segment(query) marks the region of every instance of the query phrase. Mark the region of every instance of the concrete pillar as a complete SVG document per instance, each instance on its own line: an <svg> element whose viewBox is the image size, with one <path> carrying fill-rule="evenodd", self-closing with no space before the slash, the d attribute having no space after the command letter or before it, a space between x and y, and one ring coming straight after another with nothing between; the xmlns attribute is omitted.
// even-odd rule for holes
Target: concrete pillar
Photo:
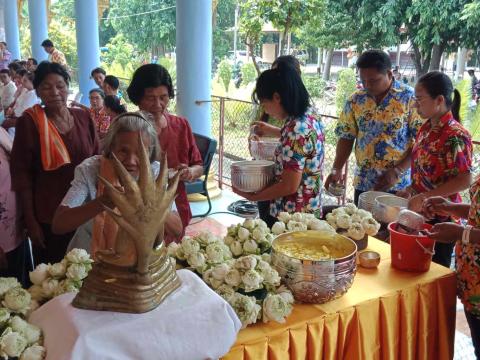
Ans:
<svg viewBox="0 0 480 360"><path fill-rule="evenodd" d="M12 60L16 59L20 59L21 55L20 52L19 29L18 21L17 0L4 0L4 15L5 31L7 47L12 55Z"/></svg>
<svg viewBox="0 0 480 360"><path fill-rule="evenodd" d="M41 44L44 40L48 38L47 8L45 0L28 0L28 6L30 25L31 40L32 56L39 62L48 59L48 54L44 50Z"/></svg>
<svg viewBox="0 0 480 360"><path fill-rule="evenodd" d="M396 58L396 65L399 69L400 68L401 54L401 42L399 41L397 45Z"/></svg>
<svg viewBox="0 0 480 360"><path fill-rule="evenodd" d="M191 125L193 132L211 137L211 123L210 102L197 105L195 101L211 99L211 80L212 28L212 0L176 0L176 43L177 75L177 111L179 115L187 118Z"/></svg>
<svg viewBox="0 0 480 360"><path fill-rule="evenodd" d="M455 78L456 80L463 79L464 74L465 70L465 66L466 62L468 48L461 48L459 47L457 55L457 60Z"/></svg>
<svg viewBox="0 0 480 360"><path fill-rule="evenodd" d="M81 102L87 105L89 104L88 94L91 89L97 87L94 81L90 78L91 70L100 65L99 35L98 32L98 13L97 0L75 0L76 32L78 64L78 75L80 91L83 94Z"/></svg>

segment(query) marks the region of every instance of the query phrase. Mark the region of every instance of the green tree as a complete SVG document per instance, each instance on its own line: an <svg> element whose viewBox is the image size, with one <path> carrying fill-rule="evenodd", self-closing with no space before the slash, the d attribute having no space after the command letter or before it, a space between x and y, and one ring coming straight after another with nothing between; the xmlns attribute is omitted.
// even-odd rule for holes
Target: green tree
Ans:
<svg viewBox="0 0 480 360"><path fill-rule="evenodd" d="M232 77L232 67L228 60L224 59L219 63L218 70L218 77L224 86L226 91L228 92L230 81Z"/></svg>
<svg viewBox="0 0 480 360"><path fill-rule="evenodd" d="M154 0L150 1L140 0L117 0L111 2L108 21L118 33L123 33L129 42L134 45L138 51L158 55L162 54L175 46L175 23L176 19L175 6L175 0Z"/></svg>
<svg viewBox="0 0 480 360"><path fill-rule="evenodd" d="M240 25L239 29L241 34L245 40L249 53L258 74L260 74L260 69L255 58L255 49L260 41L262 30L262 26L264 23L262 12L262 8L260 6L261 1L253 0L244 0L240 5Z"/></svg>
<svg viewBox="0 0 480 360"><path fill-rule="evenodd" d="M246 63L241 66L242 82L242 83L246 85L250 83L255 81L257 77L256 69L252 63Z"/></svg>
<svg viewBox="0 0 480 360"><path fill-rule="evenodd" d="M215 62L228 56L229 52L233 47L233 34L232 30L235 23L235 9L237 1L235 0L219 0L214 14L213 33L213 55Z"/></svg>
<svg viewBox="0 0 480 360"><path fill-rule="evenodd" d="M348 68L347 69L343 69L339 72L338 77L336 93L335 99L337 115L340 115L344 107L346 102L349 97L356 89L356 80L354 71Z"/></svg>

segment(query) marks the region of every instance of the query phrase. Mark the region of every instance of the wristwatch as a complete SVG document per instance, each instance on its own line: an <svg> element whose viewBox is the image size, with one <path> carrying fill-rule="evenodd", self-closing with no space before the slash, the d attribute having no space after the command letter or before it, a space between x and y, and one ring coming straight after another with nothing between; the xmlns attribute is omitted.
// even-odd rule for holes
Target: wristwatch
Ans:
<svg viewBox="0 0 480 360"><path fill-rule="evenodd" d="M462 233L462 244L466 245L470 243L470 235L471 229L474 227L471 225L466 225Z"/></svg>

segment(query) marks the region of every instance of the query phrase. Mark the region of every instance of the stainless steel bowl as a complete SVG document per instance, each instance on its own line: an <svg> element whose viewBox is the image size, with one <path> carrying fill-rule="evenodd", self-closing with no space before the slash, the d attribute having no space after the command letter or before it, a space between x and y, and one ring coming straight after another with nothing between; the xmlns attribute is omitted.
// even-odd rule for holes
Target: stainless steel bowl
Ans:
<svg viewBox="0 0 480 360"><path fill-rule="evenodd" d="M256 192L261 190L270 184L274 178L274 164L272 161L262 160L254 160L250 161L242 161L233 163L231 167L231 174L232 186L244 192Z"/></svg>
<svg viewBox="0 0 480 360"><path fill-rule="evenodd" d="M373 217L378 221L384 223L390 223L396 221L400 211L408 207L408 200L394 195L385 195L376 197L375 202L372 213Z"/></svg>
<svg viewBox="0 0 480 360"><path fill-rule="evenodd" d="M293 293L295 300L306 303L325 303L341 296L348 291L352 284L356 273L356 259L357 247L352 240L344 236L326 231L316 231L310 230L293 232L282 234L275 238L272 244L272 264L281 277L283 282ZM333 256L329 259L307 260L302 256L292 256L284 251L284 246L293 243L304 247L307 253L313 246L320 248L325 245L331 252Z"/></svg>
<svg viewBox="0 0 480 360"><path fill-rule="evenodd" d="M275 155L275 151L279 144L279 140L271 138L261 138L258 140L251 139L250 144L250 153L253 158L257 160L274 160Z"/></svg>
<svg viewBox="0 0 480 360"><path fill-rule="evenodd" d="M389 193L377 191L368 191L360 194L358 202L358 207L359 209L363 209L367 211L372 212L375 204L375 199L379 196L386 195L390 195Z"/></svg>
<svg viewBox="0 0 480 360"><path fill-rule="evenodd" d="M397 219L398 224L400 224L410 229L418 231L423 229L423 226L425 222L425 218L422 215L415 212L407 209L404 209L399 212Z"/></svg>

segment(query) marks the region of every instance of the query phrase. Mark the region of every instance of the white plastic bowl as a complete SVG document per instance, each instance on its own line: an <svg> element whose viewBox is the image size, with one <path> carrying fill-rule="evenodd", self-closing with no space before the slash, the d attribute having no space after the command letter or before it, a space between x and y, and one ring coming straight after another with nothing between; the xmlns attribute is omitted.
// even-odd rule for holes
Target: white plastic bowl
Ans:
<svg viewBox="0 0 480 360"><path fill-rule="evenodd" d="M231 174L232 186L244 192L256 192L262 190L272 182L274 178L274 162L265 160L253 160L251 161L241 161L233 163L231 167Z"/></svg>
<svg viewBox="0 0 480 360"><path fill-rule="evenodd" d="M250 153L253 158L257 160L273 160L275 155L275 151L279 144L278 139L268 138L261 138L258 140L252 139L250 142Z"/></svg>

